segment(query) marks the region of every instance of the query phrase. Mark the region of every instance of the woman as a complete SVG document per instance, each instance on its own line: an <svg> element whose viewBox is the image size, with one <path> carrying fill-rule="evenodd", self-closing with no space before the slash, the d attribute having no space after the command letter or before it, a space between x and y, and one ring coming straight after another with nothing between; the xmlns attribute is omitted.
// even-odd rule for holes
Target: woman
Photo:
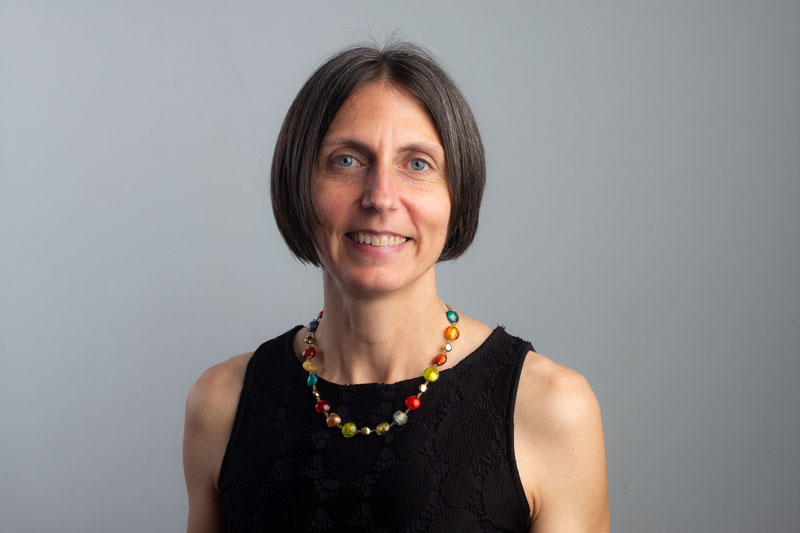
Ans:
<svg viewBox="0 0 800 533"><path fill-rule="evenodd" d="M472 113L455 84L423 49L404 43L380 49L358 47L336 54L307 80L288 112L277 143L272 168L271 192L277 225L295 256L322 268L324 314L309 310L311 322L205 371L188 395L183 459L189 496L188 531L328 531L348 528L375 531L480 531L595 532L609 530L605 461L600 410L588 383L578 374L535 353L530 344L449 308L436 290L436 262L462 255L475 235L485 173L482 145Z"/></svg>

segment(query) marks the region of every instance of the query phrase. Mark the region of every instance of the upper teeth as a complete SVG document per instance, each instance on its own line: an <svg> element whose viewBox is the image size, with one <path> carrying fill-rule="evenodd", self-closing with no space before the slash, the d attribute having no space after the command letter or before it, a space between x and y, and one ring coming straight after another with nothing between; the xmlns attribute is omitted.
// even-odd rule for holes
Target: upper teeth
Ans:
<svg viewBox="0 0 800 533"><path fill-rule="evenodd" d="M408 238L383 235L384 236L372 235L359 232L355 234L350 234L351 238L360 243L369 244L376 247L391 246L399 245L405 242Z"/></svg>

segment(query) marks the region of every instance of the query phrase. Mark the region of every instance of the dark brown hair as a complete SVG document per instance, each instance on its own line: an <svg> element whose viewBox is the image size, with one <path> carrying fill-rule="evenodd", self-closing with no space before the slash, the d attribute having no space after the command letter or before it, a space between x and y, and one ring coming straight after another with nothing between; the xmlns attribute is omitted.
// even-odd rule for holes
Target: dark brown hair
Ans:
<svg viewBox="0 0 800 533"><path fill-rule="evenodd" d="M398 42L381 47L359 46L346 49L332 56L310 76L295 98L284 120L276 145L272 163L270 187L273 211L278 227L293 254L301 261L320 266L314 239L314 229L318 222L312 201L311 182L320 144L340 107L352 92L366 83L384 80L408 90L427 107L442 140L452 205L447 239L439 260L450 260L458 257L469 247L477 231L479 211L485 180L485 162L483 146L473 114L458 87L427 51L412 43Z"/></svg>

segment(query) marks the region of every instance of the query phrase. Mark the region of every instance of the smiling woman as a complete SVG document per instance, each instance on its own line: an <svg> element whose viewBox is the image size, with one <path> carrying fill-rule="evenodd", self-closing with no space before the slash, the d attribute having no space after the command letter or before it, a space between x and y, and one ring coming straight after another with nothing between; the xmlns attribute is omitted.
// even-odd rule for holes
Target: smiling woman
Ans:
<svg viewBox="0 0 800 533"><path fill-rule="evenodd" d="M322 267L324 308L305 327L297 326L250 353L238 355L206 371L191 389L187 403L184 461L189 499L188 531L336 531L348 528L388 531L477 531L600 532L609 530L604 446L600 411L590 387L580 375L541 356L527 342L453 310L438 296L435 265L464 253L475 235L485 175L483 149L473 115L455 84L425 51L406 42L381 49L358 47L339 52L314 73L294 100L282 127L273 160L271 190L276 223L293 253L301 260Z"/></svg>
<svg viewBox="0 0 800 533"><path fill-rule="evenodd" d="M437 130L427 110L413 95L384 81L377 81L359 88L345 102L330 125L321 145L312 182L313 204L319 221L314 234L327 291L345 291L363 294L409 288L415 283L423 285L421 291L435 290L434 267L443 249L447 235L451 201L445 168L445 156Z"/></svg>

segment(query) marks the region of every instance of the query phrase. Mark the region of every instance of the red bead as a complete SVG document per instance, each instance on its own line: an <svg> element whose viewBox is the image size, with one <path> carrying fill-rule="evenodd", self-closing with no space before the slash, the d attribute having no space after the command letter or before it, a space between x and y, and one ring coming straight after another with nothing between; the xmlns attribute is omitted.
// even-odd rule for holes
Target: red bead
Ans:
<svg viewBox="0 0 800 533"><path fill-rule="evenodd" d="M446 363L447 359L447 358L446 354L442 353L440 353L433 359L433 363L438 366L441 366Z"/></svg>
<svg viewBox="0 0 800 533"><path fill-rule="evenodd" d="M323 414L329 411L330 411L330 405L327 401L323 400L321 400L315 404L315 409L318 413Z"/></svg>
<svg viewBox="0 0 800 533"><path fill-rule="evenodd" d="M420 398L414 395L407 397L405 401L405 404L408 409L415 410L420 407L421 403Z"/></svg>
<svg viewBox="0 0 800 533"><path fill-rule="evenodd" d="M313 358L316 354L317 353L316 349L312 346L310 346L305 349L304 350L302 354L303 358L309 359Z"/></svg>

